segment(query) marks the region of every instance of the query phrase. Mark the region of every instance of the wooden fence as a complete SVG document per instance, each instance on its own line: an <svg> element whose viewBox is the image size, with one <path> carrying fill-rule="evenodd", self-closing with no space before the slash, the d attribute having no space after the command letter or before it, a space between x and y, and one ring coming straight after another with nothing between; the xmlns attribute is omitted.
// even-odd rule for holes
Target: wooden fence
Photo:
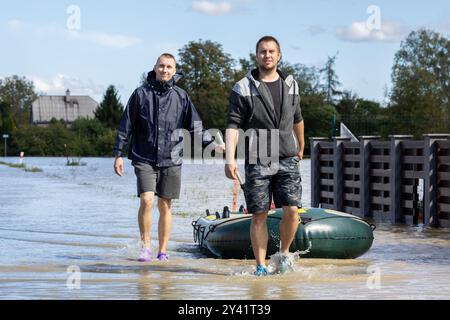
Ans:
<svg viewBox="0 0 450 320"><path fill-rule="evenodd" d="M389 140L383 141L377 136L361 136L359 142L351 142L349 138L336 137L332 140L324 138L311 138L311 176L312 206L333 209L380 221L393 223L422 224L437 227L450 227L450 139L448 134L428 134L421 140L413 140L411 136L391 135Z"/></svg>

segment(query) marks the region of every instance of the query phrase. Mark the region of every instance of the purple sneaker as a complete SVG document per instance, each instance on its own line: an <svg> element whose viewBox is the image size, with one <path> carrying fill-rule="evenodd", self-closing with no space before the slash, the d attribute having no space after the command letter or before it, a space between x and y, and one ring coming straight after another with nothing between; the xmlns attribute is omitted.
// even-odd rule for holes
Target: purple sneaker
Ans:
<svg viewBox="0 0 450 320"><path fill-rule="evenodd" d="M151 257L151 252L149 248L143 248L141 252L140 256L138 260L140 262L146 262L150 261Z"/></svg>
<svg viewBox="0 0 450 320"><path fill-rule="evenodd" d="M165 253L160 253L157 255L157 259L161 261L169 260L168 259L168 255Z"/></svg>

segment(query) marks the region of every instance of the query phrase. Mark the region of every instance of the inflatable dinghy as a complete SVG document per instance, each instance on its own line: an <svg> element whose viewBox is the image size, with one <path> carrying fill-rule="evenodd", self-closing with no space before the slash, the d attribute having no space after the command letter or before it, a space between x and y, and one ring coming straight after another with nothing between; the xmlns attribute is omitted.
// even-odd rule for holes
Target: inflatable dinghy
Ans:
<svg viewBox="0 0 450 320"><path fill-rule="evenodd" d="M302 208L298 210L300 223L294 240L290 248L290 252L301 251L304 258L351 259L359 257L368 251L373 243L375 226L356 216L349 214L332 210L317 208ZM192 222L194 239L201 249L208 251L218 257L226 259L254 259L251 245L250 234L251 215L242 213L230 213L226 206L223 213L212 215L207 211L206 215ZM267 221L269 238L267 257L279 251L279 226L282 215L282 209L277 209L269 212Z"/></svg>

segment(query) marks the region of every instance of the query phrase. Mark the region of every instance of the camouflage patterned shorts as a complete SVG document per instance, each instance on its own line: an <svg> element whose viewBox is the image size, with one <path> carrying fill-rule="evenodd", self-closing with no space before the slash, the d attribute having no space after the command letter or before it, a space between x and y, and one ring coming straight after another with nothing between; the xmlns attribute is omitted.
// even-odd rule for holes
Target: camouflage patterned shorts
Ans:
<svg viewBox="0 0 450 320"><path fill-rule="evenodd" d="M259 213L269 211L272 200L272 196L276 207L289 206L293 206L302 207L301 200L302 191L300 169L300 158L296 156L280 159L278 163L273 163L268 165L264 165L258 162L257 164L246 164L245 169L245 175L246 179L245 186L245 195L248 211L250 213Z"/></svg>

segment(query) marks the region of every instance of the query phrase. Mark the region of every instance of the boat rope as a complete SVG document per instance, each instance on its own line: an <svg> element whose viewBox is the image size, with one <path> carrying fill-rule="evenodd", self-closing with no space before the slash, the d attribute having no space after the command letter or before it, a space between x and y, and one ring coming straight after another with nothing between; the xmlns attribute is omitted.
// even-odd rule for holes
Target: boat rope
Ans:
<svg viewBox="0 0 450 320"><path fill-rule="evenodd" d="M342 218L358 220L364 222L370 226L373 232L376 229L376 225L370 223L364 219L361 218L356 216L346 217L348 216L330 216L332 217L327 217L315 219L313 220L310 218L302 218L302 219L301 223L305 225L309 223L318 221L323 220L338 218ZM307 219L307 221L303 221L303 219Z"/></svg>
<svg viewBox="0 0 450 320"><path fill-rule="evenodd" d="M199 229L199 233L201 233L201 237L199 237L200 241L199 240L199 245L202 250L203 246L203 242L205 239L204 235L205 227L206 226L201 226Z"/></svg>
<svg viewBox="0 0 450 320"><path fill-rule="evenodd" d="M194 242L199 242L200 248L203 248L203 243L209 235L209 234L215 232L216 228L222 225L227 223L245 219L250 219L250 216L244 216L246 217L241 217L230 220L226 220L214 225L210 225L206 234L205 235L206 226L202 226L198 225L198 220L192 222L194 237ZM326 217L317 219L305 218L307 217L300 218L300 223L304 225L317 221L330 219L337 218L342 218L353 219L365 222L371 227L372 231L376 230L376 226L359 217L355 216L348 217L340 216L334 216L330 217ZM299 254L306 254L310 252L311 246L311 242L309 242L309 247L304 251L300 251ZM281 217L268 216L268 218L281 220Z"/></svg>
<svg viewBox="0 0 450 320"><path fill-rule="evenodd" d="M193 221L192 224L193 230L193 234L194 242L197 243L199 235L198 232L199 234L199 227L201 226L197 225L198 223L198 219L197 221Z"/></svg>
<svg viewBox="0 0 450 320"><path fill-rule="evenodd" d="M308 247L306 250L302 251L297 251L296 253L299 255L305 255L309 253L310 253L310 251L312 247L312 242L310 241L309 240Z"/></svg>

